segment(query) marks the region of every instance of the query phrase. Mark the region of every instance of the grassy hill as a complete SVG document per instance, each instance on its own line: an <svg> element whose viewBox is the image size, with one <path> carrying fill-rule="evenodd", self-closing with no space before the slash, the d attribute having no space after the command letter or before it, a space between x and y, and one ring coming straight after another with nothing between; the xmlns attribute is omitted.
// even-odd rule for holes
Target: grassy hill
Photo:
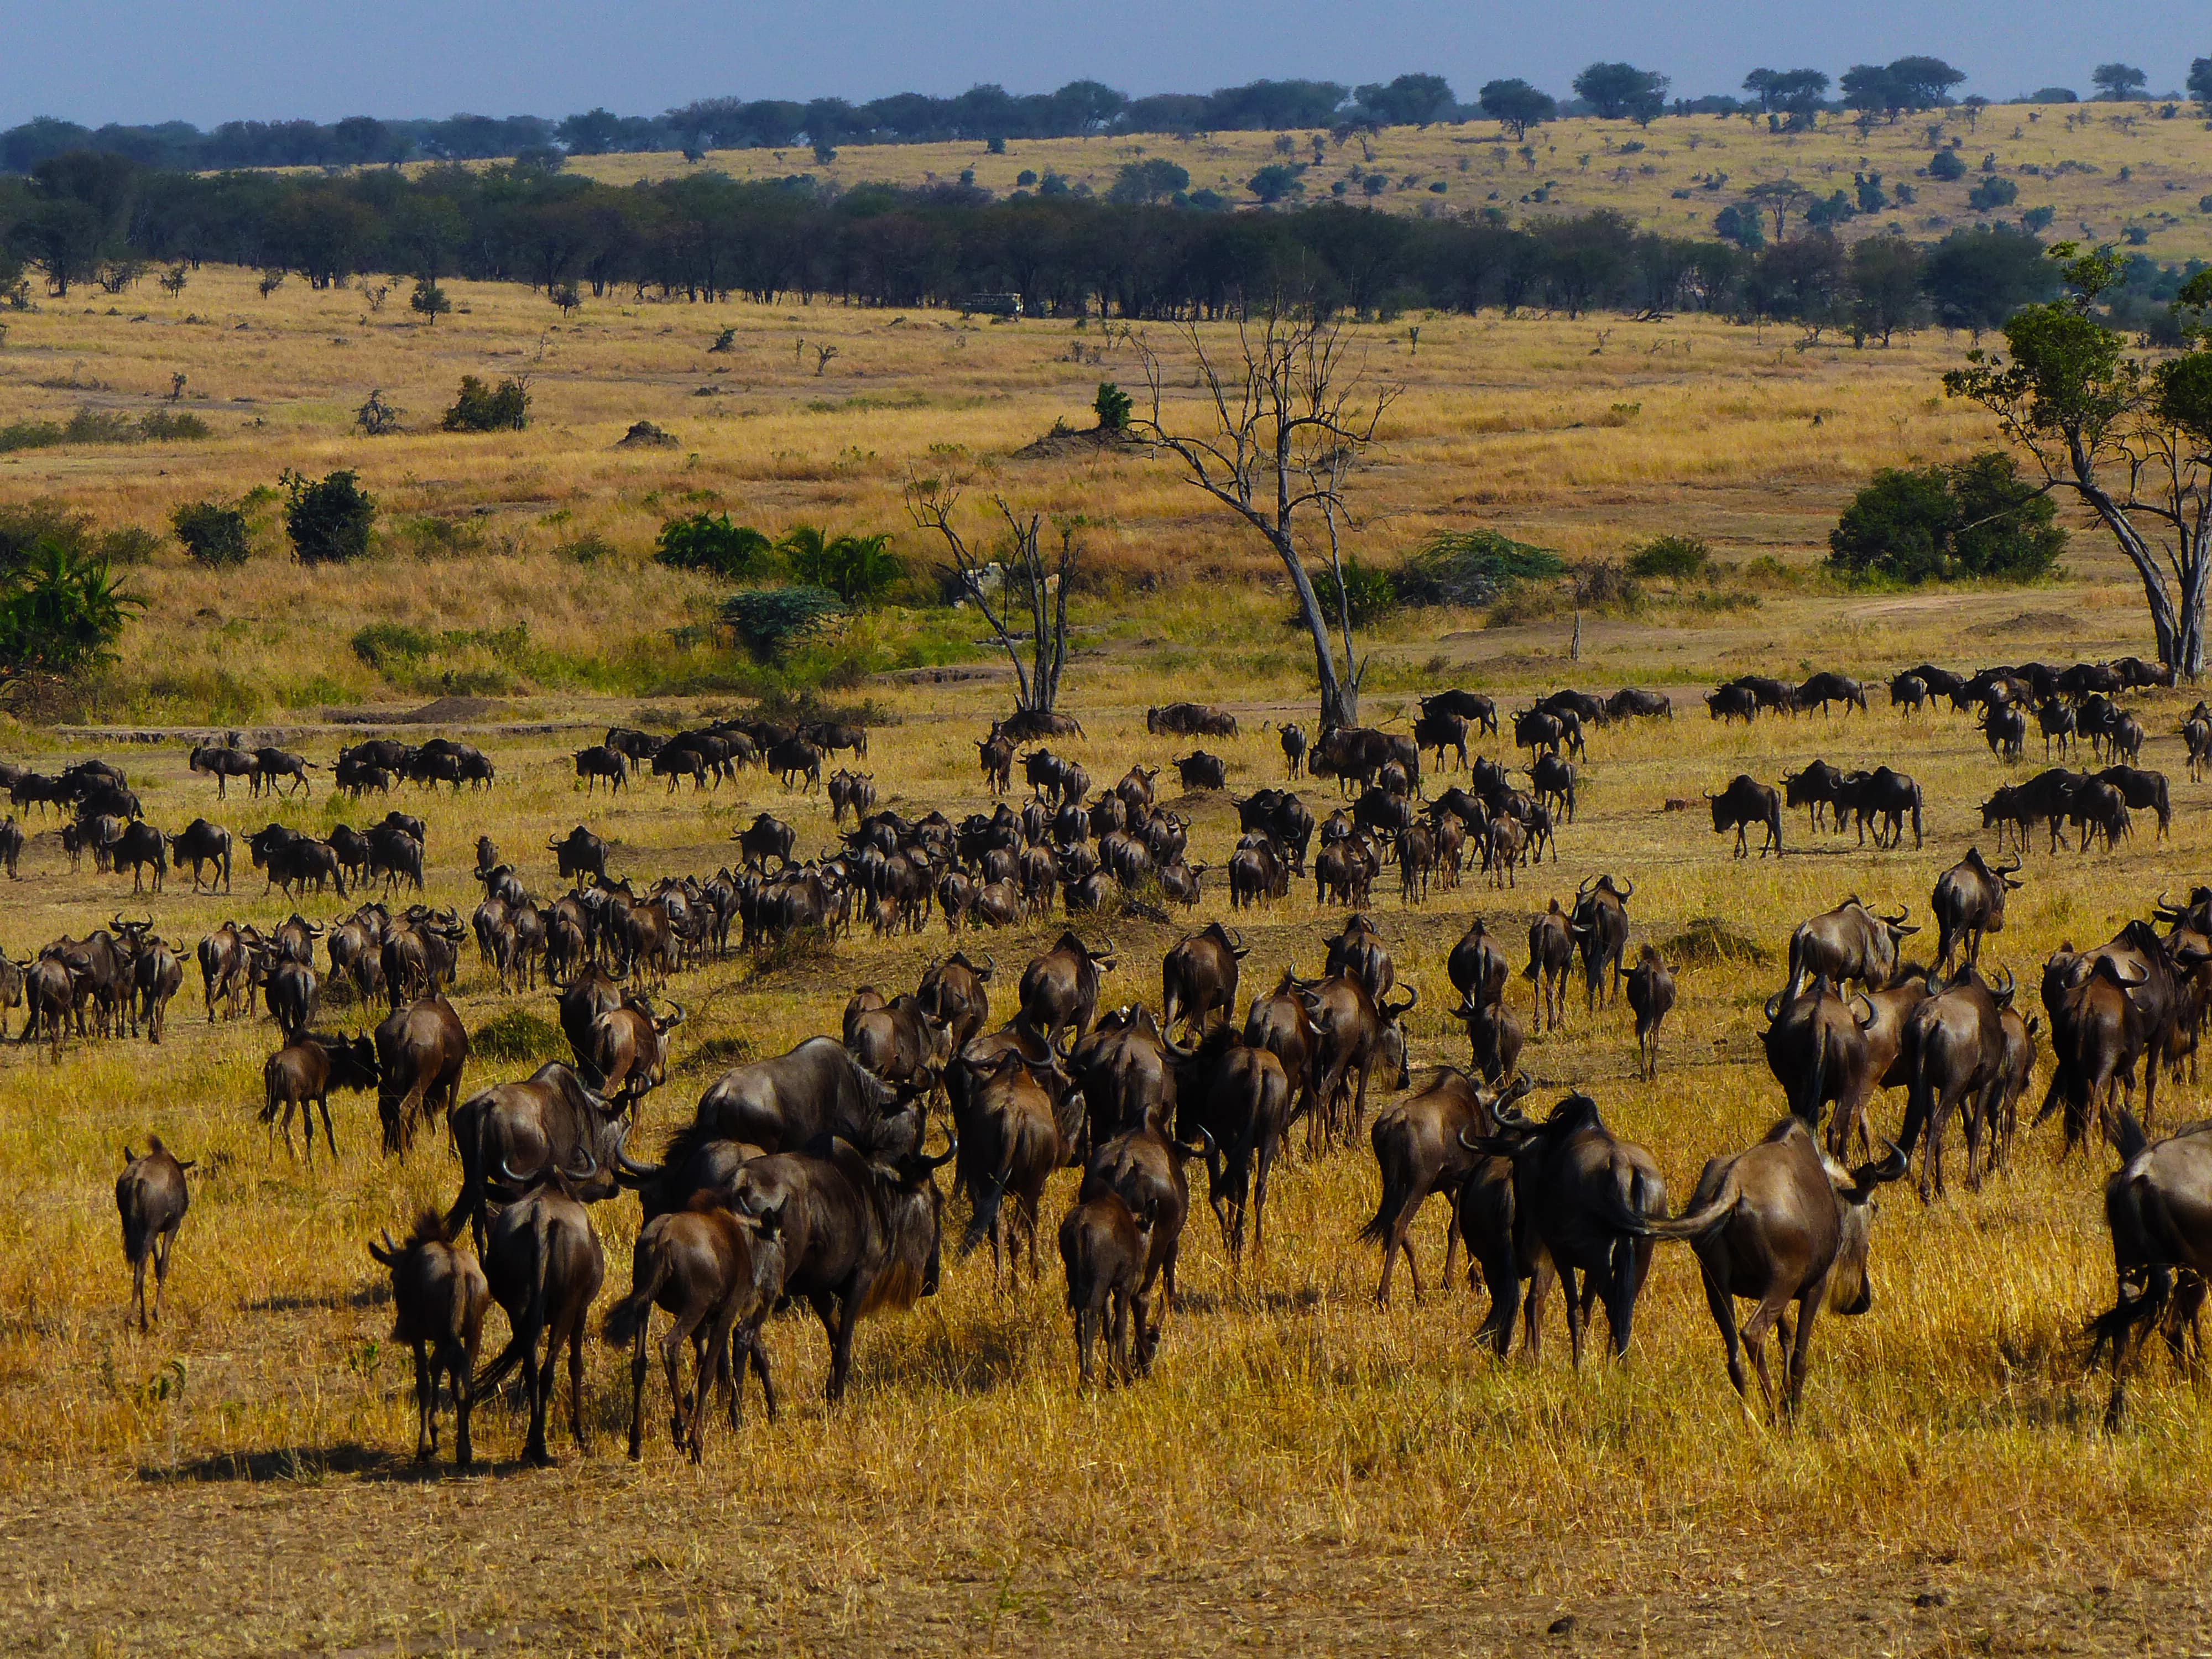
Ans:
<svg viewBox="0 0 2212 1659"><path fill-rule="evenodd" d="M2185 106L2161 119L2158 105L2132 104L1990 106L1975 121L1939 114L1875 125L1864 134L1842 118L1825 114L1813 133L1778 133L1744 116L1666 116L1641 130L1633 122L1572 118L1534 130L1528 155L1495 122L1395 129L1338 141L1317 131L1009 142L1001 155L976 143L849 147L824 165L805 149L714 151L697 164L747 179L809 173L843 187L875 180L911 185L956 181L972 169L974 184L1003 196L1028 173L1104 193L1125 163L1164 156L1188 172L1192 190L1212 189L1238 204L1255 204L1247 182L1265 165L1303 164L1301 201L1344 197L1412 214L1499 210L1514 220L1611 208L1651 228L1686 235L1710 235L1715 213L1762 183L1789 178L1817 197L1855 193L1855 175L1879 175L1891 207L1844 222L1847 238L1892 229L1925 240L1974 222L2017 222L2024 210L2051 208L2050 234L2119 242L2135 229L2147 254L2168 263L2212 255L2212 131ZM617 184L669 176L694 165L666 153L575 158L570 170ZM1985 156L2019 193L2010 206L1980 214L1967 204ZM1955 142L1966 173L1949 182L1926 175L1932 155ZM1896 204L1899 184L1917 199Z"/></svg>

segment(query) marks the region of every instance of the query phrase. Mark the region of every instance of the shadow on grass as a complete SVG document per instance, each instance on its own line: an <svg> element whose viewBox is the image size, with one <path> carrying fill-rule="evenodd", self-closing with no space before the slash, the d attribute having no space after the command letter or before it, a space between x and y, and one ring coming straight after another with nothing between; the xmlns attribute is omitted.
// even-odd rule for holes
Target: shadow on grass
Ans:
<svg viewBox="0 0 2212 1659"><path fill-rule="evenodd" d="M523 1471L529 1467L516 1460L491 1460L480 1455L469 1469L459 1469L452 1461L449 1444L442 1444L439 1457L431 1462L417 1462L409 1451L343 1442L322 1448L281 1448L218 1453L179 1463L173 1468L151 1463L140 1466L137 1479L149 1484L179 1483L319 1486L335 1476L401 1484L416 1484Z"/></svg>

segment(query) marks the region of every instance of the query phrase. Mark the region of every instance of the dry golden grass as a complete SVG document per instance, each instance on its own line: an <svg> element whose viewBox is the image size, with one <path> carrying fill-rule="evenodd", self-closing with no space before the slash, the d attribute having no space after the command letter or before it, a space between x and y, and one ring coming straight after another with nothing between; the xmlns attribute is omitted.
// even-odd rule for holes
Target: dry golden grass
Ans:
<svg viewBox="0 0 2212 1659"><path fill-rule="evenodd" d="M628 1462L619 1358L594 1346L587 1390L594 1446L549 1475L514 1470L522 1425L503 1404L480 1419L490 1468L466 1480L409 1463L411 1376L362 1245L422 1202L449 1199L452 1154L434 1140L402 1164L380 1158L371 1109L343 1097L342 1158L308 1172L273 1151L255 1121L266 1023L208 1025L185 994L161 1048L0 1050L0 1610L11 1646L243 1650L939 1651L952 1645L1306 1651L1555 1649L1549 1624L1572 1614L1575 1644L1610 1651L2185 1650L2207 1626L2203 1390L2154 1364L2123 1435L2098 1429L2103 1390L2083 1374L2081 1324L2112 1292L2097 1187L2106 1165L2029 1134L2010 1173L1928 1209L1893 1193L1876 1226L1877 1304L1860 1320L1824 1319L1803 1424L1784 1433L1752 1420L1729 1389L1687 1255L1669 1248L1656 1267L1626 1365L1570 1375L1555 1313L1543 1365L1495 1367L1473 1352L1483 1298L1435 1285L1440 1206L1419 1227L1431 1294L1371 1303L1377 1263L1352 1236L1376 1199L1364 1146L1285 1169L1264 1260L1232 1278L1210 1215L1194 1217L1159 1368L1146 1382L1079 1400L1054 1279L994 1296L981 1261L951 1264L937 1297L863 1327L853 1398L823 1406L823 1344L805 1322L770 1336L790 1408L712 1440L703 1470ZM662 514L692 488L744 519L896 524L897 489L955 443L994 485L1103 519L1096 547L1127 583L1085 598L1066 700L1091 731L1073 746L1096 779L1187 750L1142 732L1145 703L1183 694L1235 706L1248 733L1225 751L1236 793L1280 775L1266 718L1306 710L1309 676L1263 565L1151 463L1017 462L1009 454L1103 377L1134 378L1127 349L1078 368L1067 349L1098 335L835 308L597 307L545 338L538 425L511 438L346 437L344 410L381 384L422 422L463 370L514 368L553 314L508 290L468 289L435 331L355 320L359 297L286 289L265 303L218 271L146 321L62 313L23 319L0 358L10 413L146 398L174 363L211 396L221 435L164 450L43 452L0 462L9 498L57 492L113 524L266 479L282 465L358 465L395 518L489 506L515 549L310 577L265 554L240 574L138 572L152 604L118 679L193 663L304 708L385 695L344 642L366 620L478 627L526 621L577 653L652 640L707 591L638 557ZM1563 856L1501 896L1471 884L1411 912L1379 896L1400 972L1428 994L1412 1018L1418 1060L1460 1055L1442 959L1471 912L1516 941L1544 900L1601 869L1633 875L1636 940L1711 914L1778 951L1788 927L1851 891L1924 906L1935 875L1978 836L1975 805L2002 776L1964 720L1873 717L1716 729L1692 691L1735 672L1954 662L2142 648L2140 605L2086 538L2066 582L2026 591L1858 598L1769 587L1757 610L1586 620L1578 663L1562 620L1486 630L1465 615L1411 617L1377 641L1367 712L1393 718L1416 687L1676 687L1685 717L1595 738ZM1966 416L1928 400L1944 343L1795 353L1735 328L1428 319L1416 357L1401 331L1364 330L1378 368L1408 383L1364 495L1363 549L1382 554L1440 525L1491 524L1580 555L1665 528L1802 566L1851 484L1906 455L1951 455L1987 441ZM431 897L465 904L467 849L479 831L520 855L541 892L550 865L533 848L580 818L641 878L724 860L730 828L765 805L830 838L820 800L760 780L716 794L576 796L568 779L576 734L636 713L636 698L569 689L526 691L480 736L499 762L492 793L407 800L430 820ZM1540 1103L1576 1085L1652 1148L1679 1203L1711 1154L1758 1135L1782 1109L1755 1039L1776 969L1690 967L1656 1085L1632 1078L1626 1016L1590 1014L1530 1045ZM646 1113L649 1146L736 1054L771 1052L834 1024L852 985L911 982L943 936L681 975L678 1073ZM1790 824L1792 854L1737 864L1696 815L1657 810L1741 771L1887 758L1919 777L1930 799L1924 852L1865 853ZM1993 961L2106 937L2160 889L2201 877L2212 833L2171 734L2187 697L2141 699L2148 759L2176 779L2175 837L2112 858L2035 855ZM16 956L124 907L188 945L223 916L280 920L243 870L234 897L69 875L50 835L6 888L0 942ZM997 684L870 687L890 721L872 767L889 803L958 812L977 801L969 737L1002 708ZM124 1327L126 1287L110 1203L121 1145L153 1129L199 1164L167 1320L144 1338ZM353 808L214 802L181 747L10 732L5 748L103 751L129 767L154 821L326 825ZM1302 890L1248 931L1248 988L1300 963L1335 922ZM1113 1000L1157 997L1156 963L1177 931L1123 917L1109 924L1123 953ZM1225 799L1174 802L1218 866L1234 835ZM471 960L459 1000L470 1027L549 995L502 999ZM635 1223L627 1203L596 1211L618 1295ZM567 564L550 547L582 528L619 541L614 568ZM679 431L685 448L612 452L632 418ZM1008 979L1052 929L988 941ZM792 352L799 334L842 344L820 380ZM701 349L724 325L739 332L726 377ZM128 708L198 719L199 691ZM2203 1111L2192 1082L2173 1087L2160 1118ZM1073 1185L1056 1176L1045 1211L1056 1219Z"/></svg>
<svg viewBox="0 0 2212 1659"><path fill-rule="evenodd" d="M2212 255L2212 221L2197 204L2212 185L2212 138L2185 103L2172 119L2160 119L2157 106L1993 106L1976 122L1930 116L1875 125L1863 137L1848 120L1827 114L1814 133L1776 134L1742 117L1668 117L1641 131L1630 120L1568 119L1533 131L1534 164L1495 122L1395 129L1338 143L1313 131L1294 131L1287 153L1272 132L1011 141L1001 155L976 143L847 147L825 166L805 149L713 151L698 165L743 179L775 179L802 173L843 187L872 181L913 186L955 180L972 168L975 185L1005 196L1024 172L1052 173L1104 194L1123 164L1162 156L1185 167L1195 189L1214 189L1233 203L1250 203L1247 182L1261 167L1282 160L1312 164L1314 138L1324 139L1326 158L1304 173L1304 201L1324 200L1344 180L1350 199L1407 213L1437 214L1498 208L1516 222L1606 207L1627 214L1644 228L1680 235L1709 236L1714 213L1762 181L1790 177L1822 198L1839 188L1851 194L1855 173L1879 172L1887 187L1913 185L1917 201L1848 222L1848 238L1894 228L1921 240L1976 222L2012 222L2034 206L2055 210L2053 234L2117 241L2130 225L2147 231L2146 252L2168 261ZM690 166L672 154L576 157L569 169L612 184L678 176ZM2021 187L2017 204L1996 215L1978 215L1966 201L1983 156L1994 155L1998 171ZM1942 144L1960 137L1969 175L1953 183L1918 176L1933 151L1928 129L1940 118ZM1386 174L1389 188L1369 198L1362 180ZM1548 182L1548 201L1524 199Z"/></svg>

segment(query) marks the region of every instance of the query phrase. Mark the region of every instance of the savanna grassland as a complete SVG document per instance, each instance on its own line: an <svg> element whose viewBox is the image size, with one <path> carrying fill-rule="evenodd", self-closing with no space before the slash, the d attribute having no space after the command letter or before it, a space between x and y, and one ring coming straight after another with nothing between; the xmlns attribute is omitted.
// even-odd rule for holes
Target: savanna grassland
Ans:
<svg viewBox="0 0 2212 1659"><path fill-rule="evenodd" d="M1531 129L1524 143L1488 119L1336 137L1313 130L1012 141L996 155L981 143L844 147L825 163L804 149L713 150L695 165L669 153L574 157L571 169L612 184L678 176L691 164L744 179L776 179L803 173L842 187L870 181L917 185L955 180L972 169L974 184L1002 196L1021 187L1024 172L1107 193L1124 164L1161 156L1184 167L1194 190L1212 189L1232 203L1249 203L1249 180L1274 162L1302 164L1300 198L1310 202L1339 195L1409 214L1495 210L1517 222L1611 208L1647 228L1691 237L1710 234L1715 212L1764 182L1790 178L1816 196L1853 192L1855 174L1879 174L1887 193L1907 185L1917 199L1845 222L1838 231L1848 239L1892 229L1925 240L1959 225L2016 221L2021 211L2046 205L2055 211L2054 234L2114 241L2136 226L2151 256L2167 262L2212 256L2212 221L2199 204L2212 185L2212 144L2190 103L2162 119L2160 104L1993 105L1971 121L1963 109L1875 123L1863 134L1850 118L1824 113L1814 131L1774 133L1761 116L1663 116L1649 125L1581 116ZM1985 158L2021 192L2012 208L1981 214L1966 200ZM1925 176L1932 150L1958 139L1968 173L1951 183Z"/></svg>
<svg viewBox="0 0 2212 1659"><path fill-rule="evenodd" d="M796 1317L768 1340L787 1393L776 1425L719 1425L695 1471L662 1438L626 1462L623 1357L593 1344L587 1386L591 1451L517 1468L521 1424L503 1401L479 1415L475 1474L411 1462L411 1371L363 1244L421 1204L450 1199L452 1153L434 1137L403 1163L377 1154L373 1107L338 1097L339 1159L309 1170L256 1121L267 1022L202 1018L195 975L168 1039L0 1050L0 1632L32 1650L2188 1652L2212 1618L2206 1395L2160 1361L2136 1391L2128 1429L2102 1428L2085 1319L2112 1294L2100 1212L2107 1154L2062 1161L2049 1127L2023 1134L2012 1169L1925 1207L1893 1188L1875 1225L1875 1305L1856 1320L1824 1317L1794 1431L1747 1414L1729 1389L1692 1263L1662 1247L1627 1362L1570 1373L1555 1312L1541 1364L1476 1355L1485 1296L1437 1283L1440 1205L1419 1228L1427 1297L1372 1303L1376 1255L1353 1238L1377 1196L1364 1146L1280 1172L1267 1249L1234 1275L1202 1209L1154 1375L1133 1388L1079 1398L1056 1272L993 1291L987 1262L951 1261L937 1297L863 1326L852 1396L830 1412L823 1342ZM215 798L174 735L214 723L289 735L326 763L343 735L330 714L391 717L453 684L484 697L457 733L497 763L489 794L408 793L428 823L431 901L467 907L476 835L491 834L542 896L553 888L547 836L581 821L605 835L618 870L710 872L763 807L791 818L812 850L830 838L821 798L788 796L757 773L715 793L574 793L568 754L615 718L666 724L743 702L753 684L696 624L717 597L646 557L654 532L678 512L723 509L772 533L804 522L901 532L908 477L957 472L1025 510L1083 514L1092 574L1063 699L1091 735L1067 746L1096 780L1188 746L1144 735L1142 709L1170 695L1223 702L1246 735L1214 744L1237 794L1280 779L1262 720L1311 716L1310 660L1264 560L1160 464L1135 451L1017 457L1058 419L1080 425L1097 381L1138 380L1133 347L1097 325L985 323L830 307L594 304L565 321L542 298L453 283L454 315L207 269L175 301L142 293L15 317L0 352L0 416L137 410L185 374L199 443L30 451L0 459L0 499L58 498L102 527L160 525L176 502L356 466L383 508L384 547L365 564L303 572L262 542L242 568L210 573L169 548L126 573L147 608L63 725L0 732L0 753L48 764L65 750L122 763L165 829L204 813L236 831L270 817L319 830L358 811L317 791L274 805ZM1634 878L1633 942L1668 941L1704 916L1756 943L1766 960L1686 954L1657 1082L1638 1081L1625 1012L1585 1010L1530 1042L1537 1102L1581 1086L1619 1131L1651 1147L1678 1206L1706 1157L1755 1138L1783 1109L1757 1042L1788 929L1853 891L1923 919L1935 876L1980 837L1978 803L2005 775L1963 716L1854 715L1713 726L1695 688L1740 672L1833 666L1873 678L1923 657L1960 665L2145 648L2139 597L2091 535L2078 532L2063 575L2036 588L1861 595L1827 589L1811 571L1850 491L1881 465L1958 457L1990 435L1940 398L1963 340L1923 336L1886 350L1794 347L1794 336L1688 319L1413 319L1352 327L1374 376L1404 386L1358 479L1361 556L1384 562L1438 529L1491 526L1576 557L1606 557L1663 530L1705 536L1723 571L1711 585L1586 619L1489 627L1474 612L1413 612L1378 632L1369 718L1392 720L1419 689L1646 684L1672 690L1681 717L1595 734L1559 861L1410 909L1378 890L1379 925L1423 996L1409 1021L1417 1066L1463 1058L1444 1005L1449 945L1474 913L1516 945L1547 898L1603 870ZM878 677L831 689L874 703L872 770L888 805L959 816L981 799L970 739L1004 709L1001 680L923 681L902 670L989 665L964 617L902 605L851 624ZM912 982L943 934L798 951L678 975L690 1019L643 1116L648 1152L726 1065L833 1029L851 988ZM2027 884L1985 960L2033 982L2045 954L2106 938L2212 854L2204 787L2186 782L2174 729L2193 692L2132 698L2177 815L2169 842L2145 817L2119 854L2027 858ZM1890 854L1791 822L1782 860L1735 862L1700 814L1662 809L1742 770L1771 780L1814 757L1891 761L1928 794L1927 846ZM223 917L277 921L291 908L253 888L241 852L235 893L194 896L70 871L51 833L0 883L0 940L16 957L121 908L186 947ZM198 1162L167 1319L143 1338L127 1327L111 1188L124 1143L155 1131ZM1339 918L1309 890L1243 918L1246 988L1310 970ZM529 372L535 416L522 434L442 434L435 424L460 374ZM1107 919L1121 954L1105 996L1156 999L1158 956L1180 932L1132 915ZM471 951L456 1005L472 1032L550 993L504 996ZM1188 814L1196 858L1224 863L1235 815L1224 796L1166 802ZM376 622L462 637L380 668L353 647ZM626 1285L636 1208L599 1206L611 1297ZM1057 930L1036 922L988 941L1001 968L996 1009L1027 956ZM407 411L406 434L370 440L347 430L371 386ZM469 1085L528 1073L539 1054L477 1055ZM615 449L632 421L665 426L675 449ZM2202 1115L2202 1086L2162 1091L2160 1119ZM367 1024L377 1012L334 1005L325 1023Z"/></svg>

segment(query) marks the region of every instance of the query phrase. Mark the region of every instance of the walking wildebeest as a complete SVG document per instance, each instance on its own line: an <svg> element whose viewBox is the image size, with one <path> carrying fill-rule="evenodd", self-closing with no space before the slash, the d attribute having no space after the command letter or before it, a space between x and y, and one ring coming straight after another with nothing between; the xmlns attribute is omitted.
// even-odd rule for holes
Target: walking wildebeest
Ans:
<svg viewBox="0 0 2212 1659"><path fill-rule="evenodd" d="M190 1205L185 1174L197 1161L179 1161L157 1135L149 1137L149 1151L141 1158L125 1147L126 1164L116 1183L115 1193L126 1258L133 1272L133 1300L141 1331L149 1328L143 1285L149 1258L155 1267L157 1285L152 1317L160 1317L173 1245Z"/></svg>
<svg viewBox="0 0 2212 1659"><path fill-rule="evenodd" d="M391 1272L395 1316L392 1340L410 1344L414 1352L418 1422L417 1462L433 1461L438 1440L437 1388L441 1376L449 1379L456 1409L455 1465L465 1469L473 1463L470 1418L477 1395L473 1386L483 1319L491 1300L488 1282L476 1259L459 1249L446 1221L434 1209L424 1208L404 1244L394 1245L388 1232L368 1247L370 1255Z"/></svg>

